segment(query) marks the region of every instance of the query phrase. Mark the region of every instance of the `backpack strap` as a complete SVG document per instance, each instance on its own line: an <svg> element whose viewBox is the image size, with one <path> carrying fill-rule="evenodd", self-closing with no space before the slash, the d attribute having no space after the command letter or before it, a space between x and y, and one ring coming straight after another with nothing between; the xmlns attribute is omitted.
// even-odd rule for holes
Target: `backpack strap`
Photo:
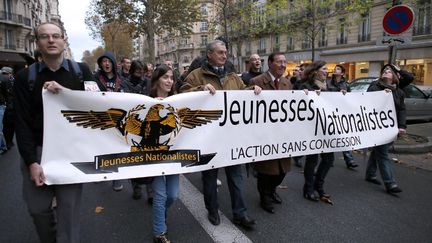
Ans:
<svg viewBox="0 0 432 243"><path fill-rule="evenodd" d="M78 80L82 83L84 81L83 79L83 75L81 69L79 65L76 61L69 59L68 60L69 67L73 68L72 69L72 72L77 76Z"/></svg>
<svg viewBox="0 0 432 243"><path fill-rule="evenodd" d="M32 92L33 91L36 80L37 73L39 70L39 62L36 62L32 64L28 67L28 84L30 92Z"/></svg>

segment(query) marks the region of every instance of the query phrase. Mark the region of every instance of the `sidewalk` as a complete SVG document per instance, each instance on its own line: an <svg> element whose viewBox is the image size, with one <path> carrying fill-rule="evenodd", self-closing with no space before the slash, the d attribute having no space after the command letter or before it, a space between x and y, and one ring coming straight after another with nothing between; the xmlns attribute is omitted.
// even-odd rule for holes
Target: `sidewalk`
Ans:
<svg viewBox="0 0 432 243"><path fill-rule="evenodd" d="M432 171L432 154L431 150L432 146L432 121L427 123L414 124L408 125L407 134L415 135L420 136L423 138L429 138L429 143L419 143L415 145L402 145L401 142L395 142L394 151L391 152L390 157L397 163L401 163L406 165L415 169L419 168L427 170Z"/></svg>

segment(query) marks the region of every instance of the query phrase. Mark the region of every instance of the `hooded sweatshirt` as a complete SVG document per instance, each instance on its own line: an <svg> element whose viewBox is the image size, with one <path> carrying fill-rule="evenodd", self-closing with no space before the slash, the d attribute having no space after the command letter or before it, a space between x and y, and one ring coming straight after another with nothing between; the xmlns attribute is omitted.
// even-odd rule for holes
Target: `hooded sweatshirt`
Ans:
<svg viewBox="0 0 432 243"><path fill-rule="evenodd" d="M114 92L120 92L121 90L121 80L120 75L117 74L116 69L116 62L114 56L112 52L107 51L97 59L98 67L99 65L99 70L96 75L95 78L98 80L106 87L107 91ZM109 78L108 77L107 73L103 70L102 65L102 60L105 56L107 58L111 61L112 65L113 78Z"/></svg>

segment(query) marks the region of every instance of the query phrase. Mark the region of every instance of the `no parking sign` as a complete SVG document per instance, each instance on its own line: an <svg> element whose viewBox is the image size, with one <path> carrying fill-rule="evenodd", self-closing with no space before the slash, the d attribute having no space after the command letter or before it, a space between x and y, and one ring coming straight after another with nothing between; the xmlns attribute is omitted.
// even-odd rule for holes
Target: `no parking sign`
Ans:
<svg viewBox="0 0 432 243"><path fill-rule="evenodd" d="M409 7L403 5L399 5L391 8L387 11L383 19L383 27L385 32L391 35L397 35L402 33L409 29L413 22L414 16L413 10Z"/></svg>

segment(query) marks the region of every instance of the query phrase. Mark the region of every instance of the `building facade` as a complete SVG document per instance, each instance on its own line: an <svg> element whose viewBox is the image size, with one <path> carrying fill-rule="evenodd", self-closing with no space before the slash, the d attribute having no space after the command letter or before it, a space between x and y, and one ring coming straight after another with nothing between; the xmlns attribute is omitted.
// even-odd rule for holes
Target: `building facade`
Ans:
<svg viewBox="0 0 432 243"><path fill-rule="evenodd" d="M51 21L63 26L58 9L58 0L2 0L3 3L0 6L0 67L5 66L13 67L15 71L33 62L34 51L36 48L34 41L34 27L43 22ZM66 57L70 57L71 53L69 47L65 52Z"/></svg>
<svg viewBox="0 0 432 243"><path fill-rule="evenodd" d="M202 17L202 21L193 23L192 29L192 33L188 35L181 35L178 33L170 33L166 32L155 38L156 43L155 47L156 63L161 63L166 60L171 60L181 73L182 72L189 67L194 58L205 55L205 49L208 42L213 40L216 32L211 31L210 22L215 18L214 1L200 1L200 5Z"/></svg>
<svg viewBox="0 0 432 243"><path fill-rule="evenodd" d="M320 29L315 40L314 60L323 60L327 62L331 71L337 63L344 65L347 71L347 75L350 80L357 78L370 76L377 77L381 68L389 59L389 45L382 42L386 35L383 28L382 23L385 12L392 7L392 1L374 0L369 11L361 15L355 12L337 15L328 14L325 23ZM411 28L396 37L407 40L402 44L397 43L396 63L414 74L416 84L432 85L432 0L412 0L410 1L400 1L405 5L411 7L414 13L414 22ZM241 44L233 43L233 53L239 53L235 56L237 60L233 63L238 63L238 70L243 71L247 69L247 61L251 53L258 53L263 59L265 68L267 68L267 56L274 51L281 51L285 53L288 61L287 70L290 74L296 65L306 62L311 62L312 56L312 44L310 39L302 38L301 33L306 30L302 29L299 33L272 33L271 31L241 39ZM276 16L264 16L268 21L268 18L279 18L278 21L286 21L290 16L290 0L281 8ZM254 2L256 10L264 9L267 3L262 1L235 1L239 2ZM341 8L342 1L335 1L329 8ZM256 16L263 16L262 13Z"/></svg>

